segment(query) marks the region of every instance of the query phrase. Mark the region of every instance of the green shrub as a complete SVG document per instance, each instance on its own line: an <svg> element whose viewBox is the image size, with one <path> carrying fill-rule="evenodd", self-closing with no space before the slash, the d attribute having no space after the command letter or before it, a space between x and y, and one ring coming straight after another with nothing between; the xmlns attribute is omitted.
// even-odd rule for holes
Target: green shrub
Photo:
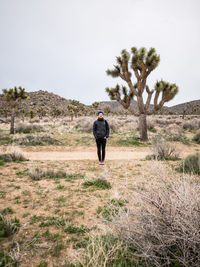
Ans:
<svg viewBox="0 0 200 267"><path fill-rule="evenodd" d="M64 231L67 233L72 234L82 235L90 231L90 230L87 226L83 225L80 226L68 225L65 229Z"/></svg>
<svg viewBox="0 0 200 267"><path fill-rule="evenodd" d="M194 155L190 155L185 158L181 163L177 169L180 172L185 172L187 173L200 175L200 154L198 153Z"/></svg>
<svg viewBox="0 0 200 267"><path fill-rule="evenodd" d="M12 258L9 254L9 252L4 251L0 250L0 267L17 267L19 266L19 262L15 259Z"/></svg>
<svg viewBox="0 0 200 267"><path fill-rule="evenodd" d="M198 144L200 144L200 133L198 133L193 137L193 141L197 143Z"/></svg>
<svg viewBox="0 0 200 267"><path fill-rule="evenodd" d="M0 237L8 237L12 235L17 232L18 232L19 228L20 228L20 224L19 219L15 218L9 219L5 218L4 216L0 214Z"/></svg>
<svg viewBox="0 0 200 267"><path fill-rule="evenodd" d="M100 189L98 190L105 189L110 189L111 187L110 181L109 183L106 179L97 178L99 179L94 179L85 181L83 184L83 185L85 188L92 187L95 189Z"/></svg>
<svg viewBox="0 0 200 267"><path fill-rule="evenodd" d="M125 206L126 201L124 200L116 199L112 199L108 201L104 206L102 213L103 218L107 221L112 221L113 217L117 216L119 213L120 208ZM124 211L126 211L126 208L123 208Z"/></svg>
<svg viewBox="0 0 200 267"><path fill-rule="evenodd" d="M117 144L123 146L145 146L146 144L140 142L139 139L133 136L129 136L127 137L123 137L118 140L117 139Z"/></svg>
<svg viewBox="0 0 200 267"><path fill-rule="evenodd" d="M0 160L4 162L12 162L25 161L27 160L22 153L16 151L12 151L14 152L4 154L0 154Z"/></svg>
<svg viewBox="0 0 200 267"><path fill-rule="evenodd" d="M139 266L144 266L138 262L133 256L132 250L121 240L113 235L109 233L104 235L98 236L91 236L87 242L87 245L85 249L85 253L83 255L83 260L81 261L81 265L76 264L75 266L84 266L91 267L96 266L103 267L118 267L122 266L126 267ZM136 262L140 264L136 265Z"/></svg>
<svg viewBox="0 0 200 267"><path fill-rule="evenodd" d="M14 212L12 208L10 207L6 207L8 208L4 208L1 212L2 215L13 214Z"/></svg>
<svg viewBox="0 0 200 267"><path fill-rule="evenodd" d="M41 180L43 178L54 178L52 179L61 178L65 178L68 180L66 181L71 181L72 179L83 178L84 176L83 174L79 173L66 173L65 171L59 170L45 170L40 168L36 168L34 169L30 169L29 171L29 175L31 179L36 180Z"/></svg>

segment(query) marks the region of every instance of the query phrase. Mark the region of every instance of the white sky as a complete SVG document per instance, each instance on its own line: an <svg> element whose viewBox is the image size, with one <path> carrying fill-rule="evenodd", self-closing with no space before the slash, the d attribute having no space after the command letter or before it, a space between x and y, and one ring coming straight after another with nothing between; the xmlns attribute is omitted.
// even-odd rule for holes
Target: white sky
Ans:
<svg viewBox="0 0 200 267"><path fill-rule="evenodd" d="M114 66L116 56L120 55L120 51L125 48L129 51L132 46L139 47L143 46L147 48L155 47L157 52L161 57L161 61L157 69L149 75L148 84L152 87L157 80L163 79L170 82L175 83L179 86L179 94L168 105L172 105L193 100L200 99L200 77L199 73L200 67L200 0L194 0L0 0L0 89L21 85L28 91L46 90L69 99L76 99L86 104L90 104L95 101L110 100L104 87L113 87L116 83L123 84L120 78L114 79L106 74L106 69Z"/></svg>

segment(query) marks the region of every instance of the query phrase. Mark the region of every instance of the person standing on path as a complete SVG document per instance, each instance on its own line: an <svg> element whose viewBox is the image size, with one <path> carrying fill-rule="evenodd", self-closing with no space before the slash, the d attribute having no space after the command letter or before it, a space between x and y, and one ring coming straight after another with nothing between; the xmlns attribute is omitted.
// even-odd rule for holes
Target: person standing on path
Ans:
<svg viewBox="0 0 200 267"><path fill-rule="evenodd" d="M109 125L107 121L103 118L104 113L101 111L99 111L98 114L98 118L93 124L93 133L96 140L97 148L97 153L99 161L99 165L104 165L105 155L106 142L108 137L109 137Z"/></svg>

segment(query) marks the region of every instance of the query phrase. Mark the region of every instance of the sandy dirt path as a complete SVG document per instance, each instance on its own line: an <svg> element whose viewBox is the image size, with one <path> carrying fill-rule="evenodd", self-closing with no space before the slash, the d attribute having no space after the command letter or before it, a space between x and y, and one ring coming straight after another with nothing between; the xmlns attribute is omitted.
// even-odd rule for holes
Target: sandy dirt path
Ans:
<svg viewBox="0 0 200 267"><path fill-rule="evenodd" d="M37 150L33 149L24 149L27 158L31 160L40 160L44 161L49 160L97 160L97 153L95 147L79 147L75 148L69 147L61 147L54 150L49 149L48 147L42 149L42 151L37 148ZM123 160L140 159L144 159L148 155L152 154L152 151L150 147L108 147L106 151L106 160ZM188 147L179 146L180 157L184 157L190 154L196 150L194 148Z"/></svg>

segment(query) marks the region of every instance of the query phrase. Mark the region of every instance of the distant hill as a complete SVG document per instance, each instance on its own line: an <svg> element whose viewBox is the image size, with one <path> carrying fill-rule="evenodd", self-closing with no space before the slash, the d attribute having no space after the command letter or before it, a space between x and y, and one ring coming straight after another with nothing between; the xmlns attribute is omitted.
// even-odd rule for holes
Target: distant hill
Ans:
<svg viewBox="0 0 200 267"><path fill-rule="evenodd" d="M164 106L161 111L158 112L161 113L166 113L179 114L183 114L184 111L186 115L187 114L195 114L200 115L200 100L194 100L196 101L192 101L180 104L170 107ZM100 102L100 109L102 109L106 106L109 106L113 112L118 112L124 109L123 108L117 101L113 100L114 101L104 101ZM131 107L132 109L137 111L138 109L137 105L137 101L133 100L131 103ZM150 105L150 108L153 108L153 105Z"/></svg>
<svg viewBox="0 0 200 267"><path fill-rule="evenodd" d="M39 90L40 91L31 92L27 92L28 96L28 99L24 100L21 101L21 107L27 111L33 110L35 111L39 108L44 108L47 112L51 112L54 108L58 108L58 109L62 110L67 113L67 107L70 102L71 101L53 93L51 93L47 91ZM4 95L0 95L0 108L6 108L8 105L3 96Z"/></svg>
<svg viewBox="0 0 200 267"><path fill-rule="evenodd" d="M47 91L39 90L40 91L31 92L27 93L29 97L25 100L22 100L21 105L25 110L30 111L31 109L35 111L39 108L41 108L41 107L45 109L50 113L52 109L57 108L64 111L65 113L69 113L67 111L67 106L70 102L71 101L53 93L51 93ZM183 113L185 109L185 114L199 114L200 116L200 100L196 100L169 107L164 107L161 112L166 113L184 114ZM100 104L99 109L103 109L106 105L110 107L112 112L118 112L124 110L122 106L116 101L101 101ZM7 108L9 104L5 101L4 97L0 93L0 109L3 108ZM131 105L132 110L137 110L137 101L133 100L132 99ZM82 104L86 109L90 109L91 106L89 106ZM154 107L151 104L150 108Z"/></svg>

